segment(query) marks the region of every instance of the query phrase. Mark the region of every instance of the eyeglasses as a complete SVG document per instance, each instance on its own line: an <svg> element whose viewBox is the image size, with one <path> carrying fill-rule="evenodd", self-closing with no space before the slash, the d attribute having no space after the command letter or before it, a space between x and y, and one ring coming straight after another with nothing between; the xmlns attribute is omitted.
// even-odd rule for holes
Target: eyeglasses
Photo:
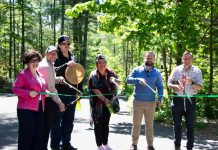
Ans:
<svg viewBox="0 0 218 150"><path fill-rule="evenodd" d="M38 63L39 61L38 57L37 59L32 59L28 62L33 63Z"/></svg>
<svg viewBox="0 0 218 150"><path fill-rule="evenodd" d="M70 46L70 43L61 43L61 45L66 45Z"/></svg>

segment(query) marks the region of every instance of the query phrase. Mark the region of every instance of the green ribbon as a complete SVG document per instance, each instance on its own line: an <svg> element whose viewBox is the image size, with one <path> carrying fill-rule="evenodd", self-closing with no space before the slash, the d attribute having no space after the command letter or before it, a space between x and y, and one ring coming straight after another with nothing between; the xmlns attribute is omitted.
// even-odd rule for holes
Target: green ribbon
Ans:
<svg viewBox="0 0 218 150"><path fill-rule="evenodd" d="M73 96L75 97L80 96L82 98L88 98L96 96L110 95L112 94L108 94L92 95L80 95L82 96L78 95L75 95L65 94L50 92L39 92L39 94L55 95L58 96ZM209 95L188 95L189 97L202 98L218 98L218 96L216 93L215 95L211 94ZM159 95L157 96L170 97L187 97L187 95ZM4 96L9 96L7 97L13 96L17 96L14 94L8 94L0 93L0 95L2 94ZM151 95L149 94L139 94L142 95ZM114 94L116 94L115 92Z"/></svg>

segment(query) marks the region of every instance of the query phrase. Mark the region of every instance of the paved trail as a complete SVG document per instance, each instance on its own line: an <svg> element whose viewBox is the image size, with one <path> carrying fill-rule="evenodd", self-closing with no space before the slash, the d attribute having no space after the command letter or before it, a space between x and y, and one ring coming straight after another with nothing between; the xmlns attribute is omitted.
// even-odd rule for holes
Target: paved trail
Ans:
<svg viewBox="0 0 218 150"><path fill-rule="evenodd" d="M16 108L17 98L13 96L11 97L4 96L0 96L0 150L17 150L17 138L18 124L16 114ZM110 125L110 130L109 143L114 150L128 150L131 143L131 138L130 134L131 132L132 120L132 116L128 114L127 109L127 102L121 99L120 101L121 105L121 112L118 114L113 114L111 118ZM72 144L80 150L96 150L95 140L94 133L93 129L89 126L89 110L88 99L83 99L85 100L81 100L82 108L81 110L76 112L76 116L75 121L74 130L72 134ZM155 127L155 132L154 147L158 150L172 150L173 144L173 137L172 126L168 127L155 122L154 129ZM218 141L211 139L206 139L200 135L196 135L195 150L218 150ZM142 130L138 145L139 150L146 150L146 140L144 134L144 123L142 126ZM185 149L186 140L184 135L182 143L182 149L186 150Z"/></svg>

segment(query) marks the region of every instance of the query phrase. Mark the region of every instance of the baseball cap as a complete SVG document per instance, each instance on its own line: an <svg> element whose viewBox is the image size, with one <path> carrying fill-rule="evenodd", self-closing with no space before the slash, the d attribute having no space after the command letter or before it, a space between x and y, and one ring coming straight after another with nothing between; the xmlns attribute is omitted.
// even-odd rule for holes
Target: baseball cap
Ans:
<svg viewBox="0 0 218 150"><path fill-rule="evenodd" d="M50 52L54 51L58 51L57 48L58 47L53 46L49 46L46 51L47 53Z"/></svg>
<svg viewBox="0 0 218 150"><path fill-rule="evenodd" d="M97 63L99 59L104 59L106 62L106 59L104 55L102 54L98 54L96 57L95 62L96 60L96 64Z"/></svg>
<svg viewBox="0 0 218 150"><path fill-rule="evenodd" d="M61 44L63 42L69 42L70 40L68 36L66 35L61 35L58 39L58 44Z"/></svg>

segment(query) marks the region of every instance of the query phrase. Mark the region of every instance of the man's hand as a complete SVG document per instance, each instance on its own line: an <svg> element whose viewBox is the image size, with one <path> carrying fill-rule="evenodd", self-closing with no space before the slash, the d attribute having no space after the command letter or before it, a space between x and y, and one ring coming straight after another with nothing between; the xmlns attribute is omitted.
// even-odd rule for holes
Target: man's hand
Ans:
<svg viewBox="0 0 218 150"><path fill-rule="evenodd" d="M161 104L161 102L159 101L156 102L156 107L159 108L160 108Z"/></svg>
<svg viewBox="0 0 218 150"><path fill-rule="evenodd" d="M50 97L50 94L47 93L51 92L46 89L45 94L46 92L45 97Z"/></svg>
<svg viewBox="0 0 218 150"><path fill-rule="evenodd" d="M64 103L60 102L62 103L59 103L58 105L60 112L64 112L65 111L65 107Z"/></svg>
<svg viewBox="0 0 218 150"><path fill-rule="evenodd" d="M67 65L68 66L74 66L76 63L72 60L68 62Z"/></svg>
<svg viewBox="0 0 218 150"><path fill-rule="evenodd" d="M139 80L139 84L142 84L140 85L146 86L146 80L145 80L141 78Z"/></svg>
<svg viewBox="0 0 218 150"><path fill-rule="evenodd" d="M170 86L176 91L180 91L184 90L184 88L177 84L174 84L176 85Z"/></svg>
<svg viewBox="0 0 218 150"><path fill-rule="evenodd" d="M185 84L191 85L193 81L189 78L188 77L185 81Z"/></svg>
<svg viewBox="0 0 218 150"><path fill-rule="evenodd" d="M60 76L61 77L56 77L56 84L60 84L64 82L65 81L64 77Z"/></svg>

